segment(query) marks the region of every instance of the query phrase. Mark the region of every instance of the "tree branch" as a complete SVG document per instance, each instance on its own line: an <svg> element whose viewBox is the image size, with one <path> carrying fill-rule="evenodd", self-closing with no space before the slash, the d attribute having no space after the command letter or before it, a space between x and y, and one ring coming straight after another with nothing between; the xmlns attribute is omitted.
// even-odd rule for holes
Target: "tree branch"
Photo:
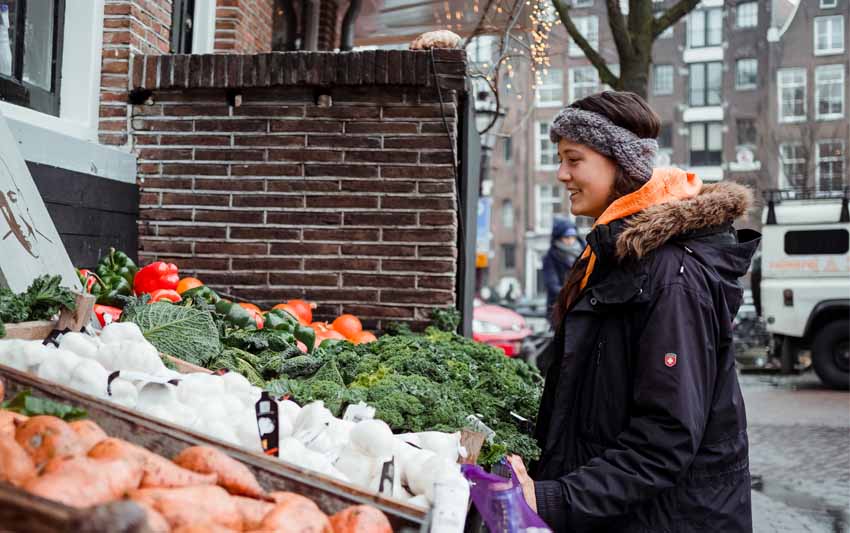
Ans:
<svg viewBox="0 0 850 533"><path fill-rule="evenodd" d="M620 83L620 79L612 73L604 58L592 47L576 27L573 22L569 13L570 8L567 3L567 0L552 0L562 22L570 36L584 53L586 57L598 71L601 82L615 88L619 87Z"/></svg>
<svg viewBox="0 0 850 533"><path fill-rule="evenodd" d="M654 20L652 28L652 38L654 40L669 27L675 24L692 10L699 4L699 0L681 0L671 7L660 17Z"/></svg>
<svg viewBox="0 0 850 533"><path fill-rule="evenodd" d="M619 55L621 58L631 50L631 36L627 27L625 18L620 8L620 4L619 0L606 0L609 23Z"/></svg>

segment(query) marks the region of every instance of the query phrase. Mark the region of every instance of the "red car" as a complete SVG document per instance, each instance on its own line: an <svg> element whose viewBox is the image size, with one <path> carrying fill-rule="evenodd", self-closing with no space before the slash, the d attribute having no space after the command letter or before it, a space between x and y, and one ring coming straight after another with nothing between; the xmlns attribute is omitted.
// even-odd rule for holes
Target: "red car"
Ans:
<svg viewBox="0 0 850 533"><path fill-rule="evenodd" d="M533 332L527 326L524 318L517 313L504 307L476 302L473 314L473 340L488 344L503 350L508 357L514 357L520 353L521 341Z"/></svg>

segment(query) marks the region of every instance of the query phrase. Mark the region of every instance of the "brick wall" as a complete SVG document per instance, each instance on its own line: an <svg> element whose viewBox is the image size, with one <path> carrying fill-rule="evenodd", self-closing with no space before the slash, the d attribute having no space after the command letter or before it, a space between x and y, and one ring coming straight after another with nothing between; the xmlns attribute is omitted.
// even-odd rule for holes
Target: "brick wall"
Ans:
<svg viewBox="0 0 850 533"><path fill-rule="evenodd" d="M106 0L104 8L104 26L101 85L99 139L102 144L115 145L127 144L128 112L127 100L128 92L129 63L131 55L146 54L165 54L170 50L171 0Z"/></svg>
<svg viewBox="0 0 850 533"><path fill-rule="evenodd" d="M359 315L370 328L381 328L387 320L425 321L433 308L455 304L458 223L452 147L458 130L457 89L463 88L464 57L461 51L438 51L438 80L434 80L428 52L378 52L354 53L282 53L257 56L176 56L137 58L133 66L133 86L152 91L152 105L133 106L132 134L139 157L140 199L140 260L171 260L215 288L266 307L292 297L306 297L321 303L316 317L326 320L346 311ZM317 95L330 95L333 106L317 106ZM241 96L241 106L228 106L227 93ZM443 107L435 83L440 83Z"/></svg>
<svg viewBox="0 0 850 533"><path fill-rule="evenodd" d="M254 53L271 51L274 0L217 0L215 44L215 51L221 53Z"/></svg>

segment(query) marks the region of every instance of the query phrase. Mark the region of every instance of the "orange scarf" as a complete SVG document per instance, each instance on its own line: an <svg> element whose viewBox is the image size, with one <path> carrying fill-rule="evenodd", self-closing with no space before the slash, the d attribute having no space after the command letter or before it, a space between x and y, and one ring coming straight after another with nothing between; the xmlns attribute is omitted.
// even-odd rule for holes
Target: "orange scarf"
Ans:
<svg viewBox="0 0 850 533"><path fill-rule="evenodd" d="M594 227L600 224L607 224L611 222L637 213L649 207L673 201L692 198L699 194L702 188L702 181L695 174L686 172L677 168L656 168L648 182L636 191L615 200L594 223ZM580 290L584 289L594 268L596 261L596 256L588 244L581 257L583 259L589 257L586 269L580 285Z"/></svg>

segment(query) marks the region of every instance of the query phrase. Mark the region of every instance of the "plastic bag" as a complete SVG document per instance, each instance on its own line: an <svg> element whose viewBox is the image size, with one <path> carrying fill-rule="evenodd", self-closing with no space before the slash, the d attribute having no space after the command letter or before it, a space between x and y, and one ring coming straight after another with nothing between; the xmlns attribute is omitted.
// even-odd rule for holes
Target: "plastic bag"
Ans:
<svg viewBox="0 0 850 533"><path fill-rule="evenodd" d="M470 484L470 495L474 504L490 531L494 533L516 533L530 531L552 531L545 523L530 507L524 499L522 488L512 468L506 462L502 466L510 471L511 478L507 479L498 475L487 472L477 465L462 465L462 472Z"/></svg>

